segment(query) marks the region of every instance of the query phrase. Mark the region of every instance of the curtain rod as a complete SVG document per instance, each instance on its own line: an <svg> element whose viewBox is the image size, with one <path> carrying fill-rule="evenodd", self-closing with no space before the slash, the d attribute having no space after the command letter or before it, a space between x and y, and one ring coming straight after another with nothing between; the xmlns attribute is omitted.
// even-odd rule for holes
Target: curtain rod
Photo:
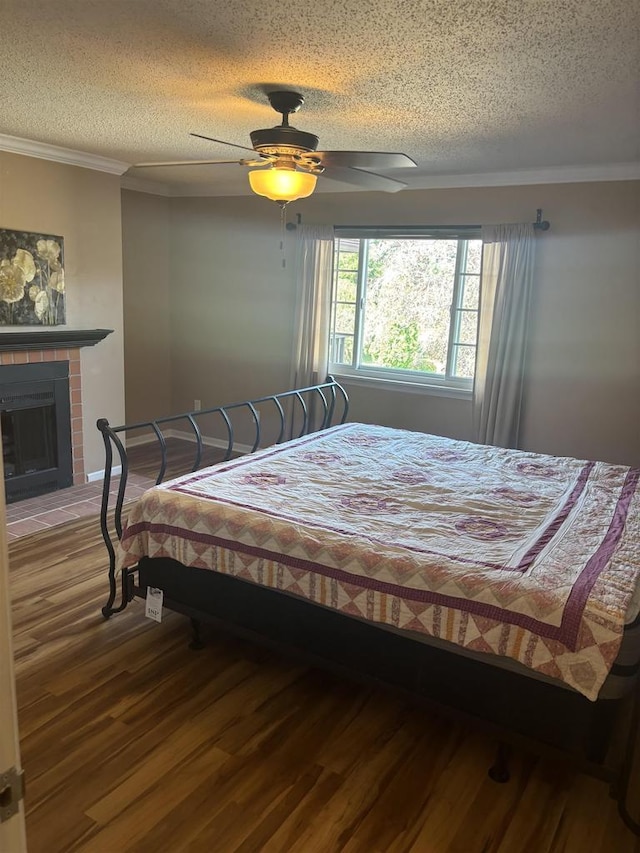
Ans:
<svg viewBox="0 0 640 853"><path fill-rule="evenodd" d="M389 228L396 228L406 233L411 233L411 231L420 232L427 230L437 231L438 230L446 231L463 230L478 230L483 226L479 225L441 225L437 226L388 226ZM542 208L536 209L536 219L533 225L534 229L542 231L546 231L550 229L550 221L542 219ZM340 225L335 227L341 229L353 231L364 231L387 227L387 226L371 225L367 226ZM287 223L286 228L290 231L296 230L297 225L302 224L302 217L300 213L296 213L297 224L291 223Z"/></svg>

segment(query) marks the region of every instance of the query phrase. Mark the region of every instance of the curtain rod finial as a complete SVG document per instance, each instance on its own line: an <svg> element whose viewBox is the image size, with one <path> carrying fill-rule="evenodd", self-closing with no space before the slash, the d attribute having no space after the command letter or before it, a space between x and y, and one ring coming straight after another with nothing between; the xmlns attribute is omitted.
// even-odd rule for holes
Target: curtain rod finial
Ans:
<svg viewBox="0 0 640 853"><path fill-rule="evenodd" d="M540 230L545 231L549 230L550 226L549 221L543 220L542 217L542 208L538 208L536 211L536 220L534 224L535 228Z"/></svg>
<svg viewBox="0 0 640 853"><path fill-rule="evenodd" d="M296 213L296 218L297 222L295 224L290 222L286 224L286 229L290 231L295 231L297 227L297 226L301 225L302 221L302 216L300 213Z"/></svg>

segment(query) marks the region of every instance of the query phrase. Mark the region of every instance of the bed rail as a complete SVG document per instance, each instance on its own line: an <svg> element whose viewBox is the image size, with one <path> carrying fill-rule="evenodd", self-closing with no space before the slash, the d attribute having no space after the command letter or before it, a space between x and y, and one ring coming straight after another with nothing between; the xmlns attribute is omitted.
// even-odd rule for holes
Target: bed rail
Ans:
<svg viewBox="0 0 640 853"><path fill-rule="evenodd" d="M345 422L349 412L349 401L345 390L331 375L323 383L243 401L132 424L113 426L103 417L96 422L103 438L105 450L105 462L100 519L101 530L109 556L109 597L102 611L105 618L124 609L133 596L133 577L136 569L124 569L121 574L119 603L114 606L117 596L116 563L116 543L122 536L122 514L130 468L125 442L121 437L127 433L148 433L161 452L155 485L163 482L168 469L167 436L177 430L182 437L185 426L194 445L193 465L184 474L201 468L204 446L208 443L201 426L204 419L222 429L222 461L227 461L235 454L252 453L264 446L282 443ZM243 444L241 451L236 440L236 422L239 415L244 418L244 438L249 432L249 442ZM271 439L264 444L265 433L263 416L267 416L271 427ZM114 497L111 486L116 470L120 469L118 486Z"/></svg>

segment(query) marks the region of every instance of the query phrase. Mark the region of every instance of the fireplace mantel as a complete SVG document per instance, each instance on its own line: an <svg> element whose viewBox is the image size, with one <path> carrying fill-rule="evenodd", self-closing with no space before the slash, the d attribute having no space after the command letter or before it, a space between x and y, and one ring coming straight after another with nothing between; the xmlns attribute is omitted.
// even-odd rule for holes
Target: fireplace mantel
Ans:
<svg viewBox="0 0 640 853"><path fill-rule="evenodd" d="M0 332L0 352L71 348L79 348L89 346L93 346L102 340L114 330L106 329L74 330L57 328L53 330L39 331L32 330L21 331Z"/></svg>

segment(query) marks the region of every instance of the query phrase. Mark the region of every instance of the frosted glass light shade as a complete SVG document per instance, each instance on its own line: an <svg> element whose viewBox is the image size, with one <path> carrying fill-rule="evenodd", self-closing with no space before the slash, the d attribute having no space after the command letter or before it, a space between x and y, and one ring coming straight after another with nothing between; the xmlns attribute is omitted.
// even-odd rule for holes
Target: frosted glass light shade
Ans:
<svg viewBox="0 0 640 853"><path fill-rule="evenodd" d="M266 197L273 201L288 202L306 197L312 194L316 186L317 176L310 173L288 169L269 168L265 169L252 170L248 173L251 188L255 193Z"/></svg>

